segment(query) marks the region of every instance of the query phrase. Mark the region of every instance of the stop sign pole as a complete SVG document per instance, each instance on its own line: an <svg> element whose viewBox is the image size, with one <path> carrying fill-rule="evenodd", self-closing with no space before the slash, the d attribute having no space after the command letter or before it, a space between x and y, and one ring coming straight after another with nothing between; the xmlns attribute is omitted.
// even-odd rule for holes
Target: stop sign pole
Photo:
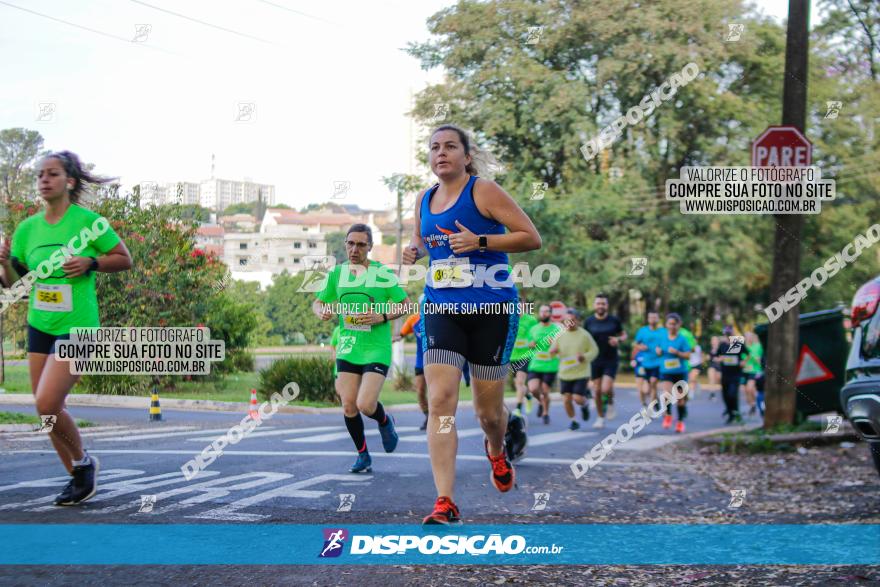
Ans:
<svg viewBox="0 0 880 587"><path fill-rule="evenodd" d="M765 428L794 422L796 403L795 371L797 363L799 315L794 307L769 325L766 357ZM787 30L782 123L784 127L793 127L807 144L802 132L806 121L808 57L809 0L790 0ZM777 300L800 279L802 236L804 220L802 214L775 215L774 255L769 300ZM776 142L776 158L781 160L786 145L778 143L779 137L773 132L755 141L755 147L767 147L768 151L761 151L761 157L755 158L758 153L753 147L753 163L770 162L772 143ZM791 150L790 157L796 156Z"/></svg>

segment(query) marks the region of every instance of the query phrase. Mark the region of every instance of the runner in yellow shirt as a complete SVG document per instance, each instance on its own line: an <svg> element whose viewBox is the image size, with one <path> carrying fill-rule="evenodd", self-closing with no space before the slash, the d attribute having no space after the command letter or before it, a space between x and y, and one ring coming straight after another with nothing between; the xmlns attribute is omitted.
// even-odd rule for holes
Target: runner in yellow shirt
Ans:
<svg viewBox="0 0 880 587"><path fill-rule="evenodd" d="M563 401L564 408L571 421L569 427L570 431L580 429L580 424L576 421L573 403L577 403L581 408L582 421L587 421L589 417L589 410L587 402L589 371L589 366L598 354L599 348L592 336L577 323L578 317L575 308L568 308L563 323L565 330L555 339L549 350L551 356L559 356L559 369L558 373Z"/></svg>

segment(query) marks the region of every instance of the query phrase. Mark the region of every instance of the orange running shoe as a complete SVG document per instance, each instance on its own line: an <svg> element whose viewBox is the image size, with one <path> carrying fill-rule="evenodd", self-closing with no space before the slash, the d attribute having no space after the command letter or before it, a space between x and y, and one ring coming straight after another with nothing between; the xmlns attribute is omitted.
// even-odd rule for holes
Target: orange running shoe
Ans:
<svg viewBox="0 0 880 587"><path fill-rule="evenodd" d="M673 419L671 415L670 414L666 414L663 419L662 426L665 429L669 429L672 425Z"/></svg>
<svg viewBox="0 0 880 587"><path fill-rule="evenodd" d="M685 425L683 421L679 421L676 423L675 432L678 433L683 433L685 430Z"/></svg>
<svg viewBox="0 0 880 587"><path fill-rule="evenodd" d="M456 505L452 502L450 498L445 496L441 496L436 500L433 512L424 518L422 524L425 525L438 525L461 524L460 513Z"/></svg>
<svg viewBox="0 0 880 587"><path fill-rule="evenodd" d="M513 466L507 458L505 450L499 455L494 457L489 454L488 449L488 439L484 437L484 447L492 468L490 475L490 479L493 485L501 492L507 492L514 486L515 478L515 474Z"/></svg>

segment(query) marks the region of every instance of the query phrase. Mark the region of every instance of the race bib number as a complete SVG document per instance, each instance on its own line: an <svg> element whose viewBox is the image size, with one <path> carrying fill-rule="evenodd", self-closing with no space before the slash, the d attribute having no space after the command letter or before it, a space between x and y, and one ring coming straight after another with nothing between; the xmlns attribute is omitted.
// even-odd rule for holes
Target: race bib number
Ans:
<svg viewBox="0 0 880 587"><path fill-rule="evenodd" d="M350 354L354 348L355 340L355 336L340 336L339 343L337 349L337 356Z"/></svg>
<svg viewBox="0 0 880 587"><path fill-rule="evenodd" d="M53 285L37 284L34 291L34 308L45 311L56 312L72 312L72 290L70 284Z"/></svg>
<svg viewBox="0 0 880 587"><path fill-rule="evenodd" d="M371 325L367 324L358 324L354 323L355 315L343 315L343 328L353 331L363 331L367 332L371 331Z"/></svg>
<svg viewBox="0 0 880 587"><path fill-rule="evenodd" d="M681 360L677 359L666 359L664 362L664 369L670 371L675 370L680 368L681 364Z"/></svg>
<svg viewBox="0 0 880 587"><path fill-rule="evenodd" d="M551 358L549 351L540 351L536 353L535 358L540 361L549 361Z"/></svg>
<svg viewBox="0 0 880 587"><path fill-rule="evenodd" d="M737 366L739 363L739 356L735 355L723 355L722 358L722 364L729 366Z"/></svg>
<svg viewBox="0 0 880 587"><path fill-rule="evenodd" d="M449 258L436 260L431 263L431 271L432 287L439 289L443 288L458 287L467 287L471 285L473 281L473 277L469 270L469 258L454 258Z"/></svg>
<svg viewBox="0 0 880 587"><path fill-rule="evenodd" d="M572 356L568 357L564 357L560 359L560 370L567 370L573 368L578 365L577 356Z"/></svg>

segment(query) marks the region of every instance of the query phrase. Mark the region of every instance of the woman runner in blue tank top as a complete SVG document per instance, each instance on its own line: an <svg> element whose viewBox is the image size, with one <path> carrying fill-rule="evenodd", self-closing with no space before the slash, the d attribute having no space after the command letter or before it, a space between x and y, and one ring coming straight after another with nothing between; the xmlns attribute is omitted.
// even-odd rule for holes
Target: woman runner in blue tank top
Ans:
<svg viewBox="0 0 880 587"><path fill-rule="evenodd" d="M476 152L464 131L450 124L438 127L430 137L429 162L440 182L422 194L416 202L414 232L408 248L403 252L403 264L412 264L427 254L430 261L421 313L424 331L424 367L429 399L428 443L437 496L433 512L423 519L424 524L460 523L460 513L453 500L457 438L454 422L463 367L466 362L471 372L475 414L485 433L485 448L491 466L490 479L499 491L506 492L514 486L515 474L509 458L514 451L521 455L526 442L522 422L511 417L503 402L503 386L518 326L517 292L509 273L507 253L540 249L541 237L528 216L509 195L494 182L478 178L474 159ZM506 442L509 418L511 431Z"/></svg>

